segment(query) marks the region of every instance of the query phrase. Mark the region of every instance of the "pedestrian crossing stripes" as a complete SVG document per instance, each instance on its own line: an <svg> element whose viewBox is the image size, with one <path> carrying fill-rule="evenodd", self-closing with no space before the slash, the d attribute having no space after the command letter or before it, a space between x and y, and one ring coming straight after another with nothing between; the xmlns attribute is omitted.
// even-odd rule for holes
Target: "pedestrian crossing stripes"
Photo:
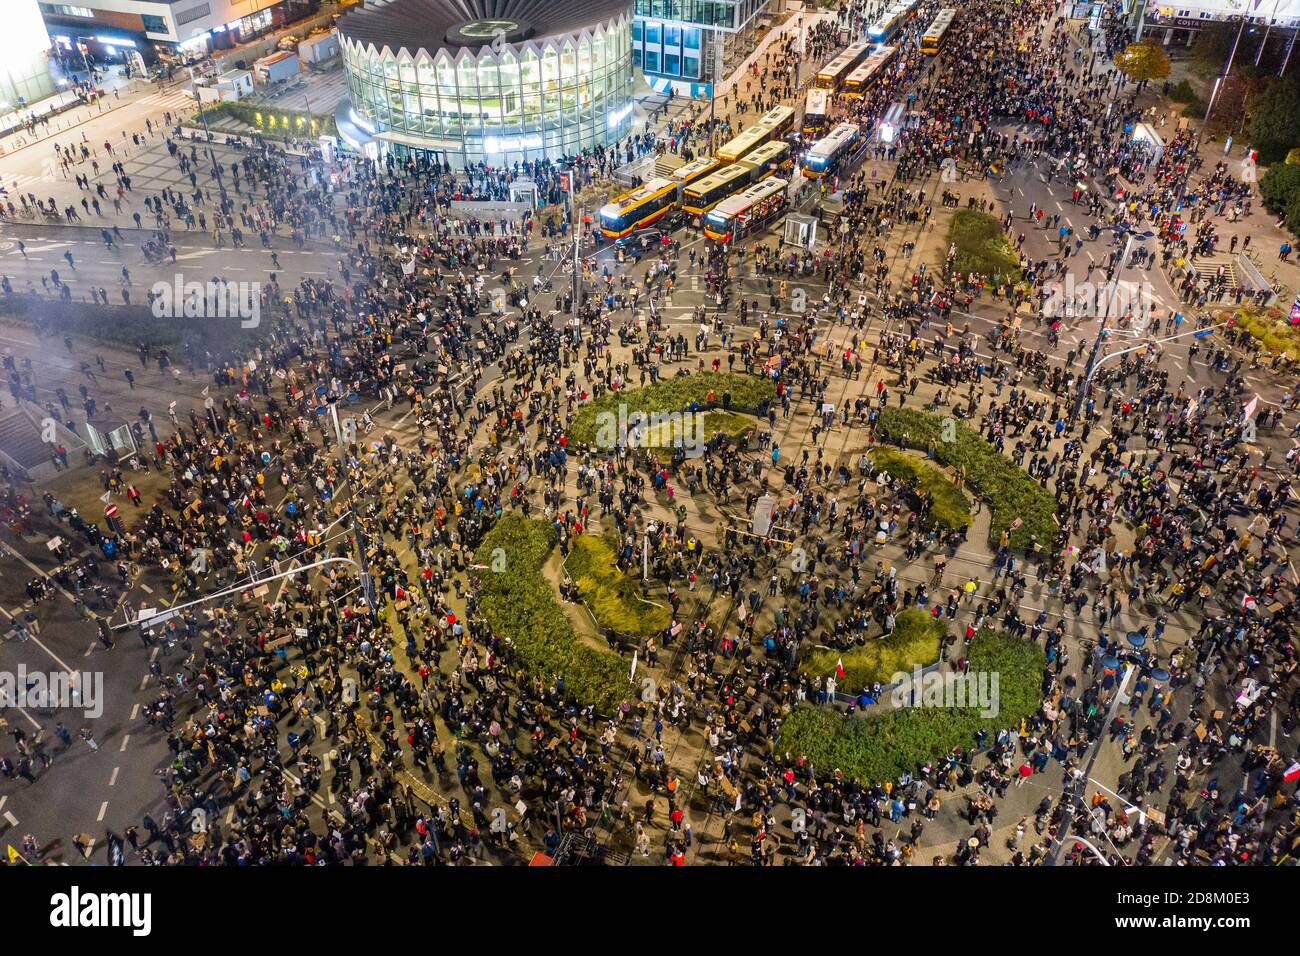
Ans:
<svg viewBox="0 0 1300 956"><path fill-rule="evenodd" d="M18 175L16 176L0 176L0 189L12 196L21 195L33 190L44 181L42 177L33 175Z"/></svg>

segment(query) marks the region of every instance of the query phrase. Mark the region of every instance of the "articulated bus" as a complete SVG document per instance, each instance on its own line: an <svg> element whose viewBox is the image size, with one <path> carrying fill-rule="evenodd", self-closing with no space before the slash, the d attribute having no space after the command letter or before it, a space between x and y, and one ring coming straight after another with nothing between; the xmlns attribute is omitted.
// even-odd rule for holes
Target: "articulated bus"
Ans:
<svg viewBox="0 0 1300 956"><path fill-rule="evenodd" d="M806 98L805 109L801 128L803 135L812 136L820 135L828 126L830 91L814 88L808 91Z"/></svg>
<svg viewBox="0 0 1300 956"><path fill-rule="evenodd" d="M672 172L669 177L677 186L680 190L705 177L721 168L718 161L708 156L703 156L683 165Z"/></svg>
<svg viewBox="0 0 1300 956"><path fill-rule="evenodd" d="M755 166L747 161L742 161L725 167L687 187L683 190L681 202L683 211L698 219L728 196L747 186L753 181Z"/></svg>
<svg viewBox="0 0 1300 956"><path fill-rule="evenodd" d="M751 150L773 139L781 139L793 127L794 109L788 106L779 106L770 110L752 124L745 130L717 150L716 157L721 163L733 163L745 156Z"/></svg>
<svg viewBox="0 0 1300 956"><path fill-rule="evenodd" d="M889 42L913 15L913 8L916 4L916 0L904 0L887 9L876 22L871 25L867 31L868 38L874 43L880 44Z"/></svg>
<svg viewBox="0 0 1300 956"><path fill-rule="evenodd" d="M719 242L728 242L756 224L767 220L786 205L788 181L783 178L772 176L755 183L736 195L726 198L704 217L704 236Z"/></svg>
<svg viewBox="0 0 1300 956"><path fill-rule="evenodd" d="M879 47L848 75L844 83L843 95L852 97L861 96L871 87L896 56L898 47L885 45Z"/></svg>
<svg viewBox="0 0 1300 956"><path fill-rule="evenodd" d="M750 181L757 181L769 175L788 172L793 164L791 144L784 140L773 140L757 148L748 154L741 162L755 168Z"/></svg>
<svg viewBox="0 0 1300 956"><path fill-rule="evenodd" d="M847 47L831 60L817 73L814 84L816 88L833 92L838 91L848 73L868 54L872 47L871 43L857 43Z"/></svg>
<svg viewBox="0 0 1300 956"><path fill-rule="evenodd" d="M955 18L957 11L953 8L945 8L940 10L923 35L921 45L921 53L929 55L936 55L945 41Z"/></svg>
<svg viewBox="0 0 1300 956"><path fill-rule="evenodd" d="M840 123L832 129L829 134L814 144L804 156L802 167L803 175L808 178L817 179L835 172L844 158L854 147L861 135L858 125L854 123Z"/></svg>
<svg viewBox="0 0 1300 956"><path fill-rule="evenodd" d="M634 189L621 195L599 210L600 230L609 239L620 239L631 234L636 230L649 225L666 215L677 203L678 186L673 180L662 178L652 178Z"/></svg>

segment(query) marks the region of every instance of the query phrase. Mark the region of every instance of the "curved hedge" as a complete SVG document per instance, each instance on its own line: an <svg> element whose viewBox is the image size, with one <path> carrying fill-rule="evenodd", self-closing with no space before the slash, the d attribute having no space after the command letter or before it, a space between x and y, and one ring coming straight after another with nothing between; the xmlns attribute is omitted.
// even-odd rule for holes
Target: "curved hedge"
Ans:
<svg viewBox="0 0 1300 956"><path fill-rule="evenodd" d="M526 674L549 681L559 674L565 677L565 693L608 714L629 694L628 667L618 655L599 651L578 641L550 584L539 571L557 538L554 526L545 520L527 519L514 513L502 516L486 534L477 551L477 562L491 566L493 552L500 547L506 556L504 572L482 571L477 599L492 631L513 641L516 658Z"/></svg>
<svg viewBox="0 0 1300 956"><path fill-rule="evenodd" d="M991 282L996 276L1002 282L1013 285L1022 281L1019 256L1007 236L998 218L969 208L955 212L949 227L949 244L957 249L953 268L960 273L978 273Z"/></svg>
<svg viewBox="0 0 1300 956"><path fill-rule="evenodd" d="M928 492L934 497L928 516L929 520L945 529L958 530L970 526L971 501L952 479L936 468L912 456L884 448L877 447L871 453L877 469L884 472L894 479L900 479L908 486L918 492Z"/></svg>
<svg viewBox="0 0 1300 956"><path fill-rule="evenodd" d="M648 602L641 598L637 581L616 565L617 547L611 540L597 535L585 534L575 537L565 567L580 590L581 599L591 611L599 627L625 635L639 637L662 636L671 623L672 614L669 608Z"/></svg>
<svg viewBox="0 0 1300 956"><path fill-rule="evenodd" d="M896 614L893 632L846 652L831 649L817 651L808 655L799 662L799 670L815 677L825 677L835 673L837 661L842 659L845 676L837 682L843 692L854 693L877 682L885 684L899 671L910 673L914 665L926 666L938 660L941 640L945 631L944 624L919 608L907 608Z"/></svg>
<svg viewBox="0 0 1300 956"><path fill-rule="evenodd" d="M1058 528L1055 498L972 429L954 421L950 430L955 440L943 442L944 421L942 417L913 409L892 407L882 410L877 419L876 434L883 440L900 446L924 449L944 465L963 468L969 487L991 506L990 542L996 547L1002 531L1009 531L1012 547L1023 550L1031 547L1031 538L1047 550L1054 545ZM1015 529L1010 527L1018 518L1021 522Z"/></svg>
<svg viewBox="0 0 1300 956"><path fill-rule="evenodd" d="M922 765L951 751L955 747L973 747L976 731L1016 727L1039 710L1042 674L1047 662L1041 648L1034 643L983 629L972 640L968 652L972 670L999 673L999 713L985 718L975 708L903 708L867 717L848 717L833 709L801 704L783 720L777 746L778 753L807 757L820 772L838 769L850 778L866 784L893 782L905 773L916 773Z"/></svg>
<svg viewBox="0 0 1300 956"><path fill-rule="evenodd" d="M723 408L723 394L730 393L729 409L753 412L776 398L775 382L769 377L719 372L699 372L686 376L674 376L642 388L608 391L579 410L568 430L569 438L581 445L596 445L597 417L602 411L618 415L619 405L626 405L627 412L664 413L685 411L695 403L702 409ZM721 432L736 437L754 426L747 421L742 429L739 417L718 412L705 417L706 439Z"/></svg>

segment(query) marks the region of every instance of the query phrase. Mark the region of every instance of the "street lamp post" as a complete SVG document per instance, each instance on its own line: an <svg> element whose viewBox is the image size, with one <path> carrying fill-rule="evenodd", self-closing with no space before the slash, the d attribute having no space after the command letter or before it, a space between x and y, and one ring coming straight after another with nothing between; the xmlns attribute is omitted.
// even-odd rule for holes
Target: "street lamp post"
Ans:
<svg viewBox="0 0 1300 956"><path fill-rule="evenodd" d="M1071 416L1070 424L1072 428L1076 422L1081 405L1093 375L1100 366L1111 359L1142 350L1153 344L1161 344L1171 341L1188 337L1202 338L1211 334L1217 329L1225 327L1228 323L1222 323L1204 328L1178 333L1120 350L1102 357L1094 363L1091 358L1087 374L1081 382L1079 391L1076 395L1075 406Z"/></svg>
<svg viewBox="0 0 1300 956"><path fill-rule="evenodd" d="M1075 788L1086 789L1086 783L1079 783L1089 779L1109 727L1119 708L1127 699L1125 688L1137 668L1135 664L1129 663L1121 677L1114 696L1103 723L1101 731L1093 745L1086 764L1079 775L1065 784L1065 794L1073 797ZM1063 826L1062 832L1044 860L1044 865L1052 866L1056 864L1069 830L1068 819ZM1092 847L1093 851L1100 856L1099 851Z"/></svg>
<svg viewBox="0 0 1300 956"><path fill-rule="evenodd" d="M356 555L356 562L359 569L363 594L367 603L368 614L373 623L378 623L378 610L373 581L369 570L365 535L354 508L349 511L349 527ZM346 480L347 470L346 449L337 411L337 401L331 401L329 407L339 452L340 478ZM355 506L356 492L355 488L350 491Z"/></svg>
<svg viewBox="0 0 1300 956"><path fill-rule="evenodd" d="M1075 426L1082 409L1087 387L1097 367L1099 352L1109 330L1107 324L1110 314L1114 311L1118 295L1120 278L1127 262L1132 243L1135 238L1146 240L1155 234L1149 230L1138 234L1128 230L1121 256L1117 264L1110 297L1106 314L1103 318L1090 352L1084 376L1081 380L1072 410L1069 424L1072 430Z"/></svg>
<svg viewBox="0 0 1300 956"><path fill-rule="evenodd" d="M1216 78L1211 91L1202 125L1201 134L1203 135L1208 128L1208 124L1212 110L1220 88L1230 75L1236 52L1248 18L1242 15L1238 32L1235 37L1223 72Z"/></svg>

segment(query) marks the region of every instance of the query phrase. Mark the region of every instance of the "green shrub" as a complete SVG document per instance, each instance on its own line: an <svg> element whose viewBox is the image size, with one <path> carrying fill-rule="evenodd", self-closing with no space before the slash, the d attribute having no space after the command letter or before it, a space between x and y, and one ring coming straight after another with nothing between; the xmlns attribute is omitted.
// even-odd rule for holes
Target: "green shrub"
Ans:
<svg viewBox="0 0 1300 956"><path fill-rule="evenodd" d="M619 634L638 637L662 636L671 623L672 615L670 608L648 602L641 598L637 581L617 566L618 545L613 539L584 533L574 539L564 567L580 590L581 599L591 611L600 628L612 630Z"/></svg>
<svg viewBox="0 0 1300 956"><path fill-rule="evenodd" d="M1232 321L1234 328L1243 331L1256 341L1263 350L1270 354L1286 354L1294 358L1300 355L1300 329L1290 325L1283 310L1275 307L1262 310L1253 308L1239 307L1240 308L1219 310L1216 315L1216 322Z"/></svg>
<svg viewBox="0 0 1300 956"><path fill-rule="evenodd" d="M1180 109L1180 115L1185 118L1200 120L1204 118L1207 103L1199 96L1194 96Z"/></svg>
<svg viewBox="0 0 1300 956"><path fill-rule="evenodd" d="M957 248L953 269L963 273L977 272L990 280L1017 284L1022 278L1018 255L1013 248L996 217L974 210L967 209L955 213L949 228L949 243Z"/></svg>
<svg viewBox="0 0 1300 956"><path fill-rule="evenodd" d="M1291 203L1300 192L1300 165L1276 164L1268 169L1258 180L1258 186L1263 204L1271 212L1279 215L1286 212Z"/></svg>
<svg viewBox="0 0 1300 956"><path fill-rule="evenodd" d="M725 373L703 372L684 376L674 376L642 388L609 391L580 409L569 429L569 438L579 445L593 446L597 443L598 415L608 411L617 417L620 405L626 405L629 417L633 412L654 413L684 412L694 406L701 410L724 407L724 396L729 396L729 409L755 411L775 399L776 389L773 380L765 376ZM720 412L704 417L706 439L721 432L738 438L755 425L754 420Z"/></svg>
<svg viewBox="0 0 1300 956"><path fill-rule="evenodd" d="M1195 99L1197 95L1189 81L1186 78L1171 86L1168 95L1172 101L1180 103L1188 103Z"/></svg>
<svg viewBox="0 0 1300 956"><path fill-rule="evenodd" d="M912 456L886 448L878 447L871 454L877 468L919 492L929 492L934 498L927 520L945 529L956 530L968 527L970 522L971 501L952 479L936 468Z"/></svg>
<svg viewBox="0 0 1300 956"><path fill-rule="evenodd" d="M996 546L1002 531L1009 531L1012 548L1031 549L1035 542L1044 548L1053 547L1058 529L1054 497L973 430L953 420L950 426L953 441L943 441L946 419L914 409L887 407L877 418L877 435L884 441L901 446L924 449L944 465L963 468L968 486L991 506L990 543ZM1017 519L1021 523L1015 528L1010 527Z"/></svg>
<svg viewBox="0 0 1300 956"><path fill-rule="evenodd" d="M1300 166L1300 148L1294 148L1289 150L1286 156L1285 161L1286 164L1292 166Z"/></svg>
<svg viewBox="0 0 1300 956"><path fill-rule="evenodd" d="M951 751L955 747L973 747L976 732L982 728L992 733L1003 728L1014 728L1038 711L1045 654L1036 644L984 629L975 636L967 652L972 671L998 673L998 714L984 718L976 708L899 708L883 714L864 717L846 717L834 709L807 705L797 707L783 720L777 745L778 753L806 757L820 773L839 769L850 778L864 784L890 783L905 773L916 773L922 765Z"/></svg>
<svg viewBox="0 0 1300 956"><path fill-rule="evenodd" d="M852 693L878 682L885 684L898 672L911 673L914 665L926 666L938 660L941 640L945 632L945 624L919 608L907 608L896 614L894 631L859 647L842 653L836 650L821 650L810 653L800 660L799 670L818 678L834 675L838 661L842 660L845 675L839 682L840 689Z"/></svg>
<svg viewBox="0 0 1300 956"><path fill-rule="evenodd" d="M478 596L482 613L495 634L512 639L518 664L529 677L539 677L548 682L563 674L566 694L609 715L627 695L629 686L625 662L615 653L599 651L578 641L552 588L539 571L558 535L553 525L546 521L508 514L498 519L481 542L477 554L479 563L491 564L493 552L500 547L506 556L506 571L481 573Z"/></svg>

